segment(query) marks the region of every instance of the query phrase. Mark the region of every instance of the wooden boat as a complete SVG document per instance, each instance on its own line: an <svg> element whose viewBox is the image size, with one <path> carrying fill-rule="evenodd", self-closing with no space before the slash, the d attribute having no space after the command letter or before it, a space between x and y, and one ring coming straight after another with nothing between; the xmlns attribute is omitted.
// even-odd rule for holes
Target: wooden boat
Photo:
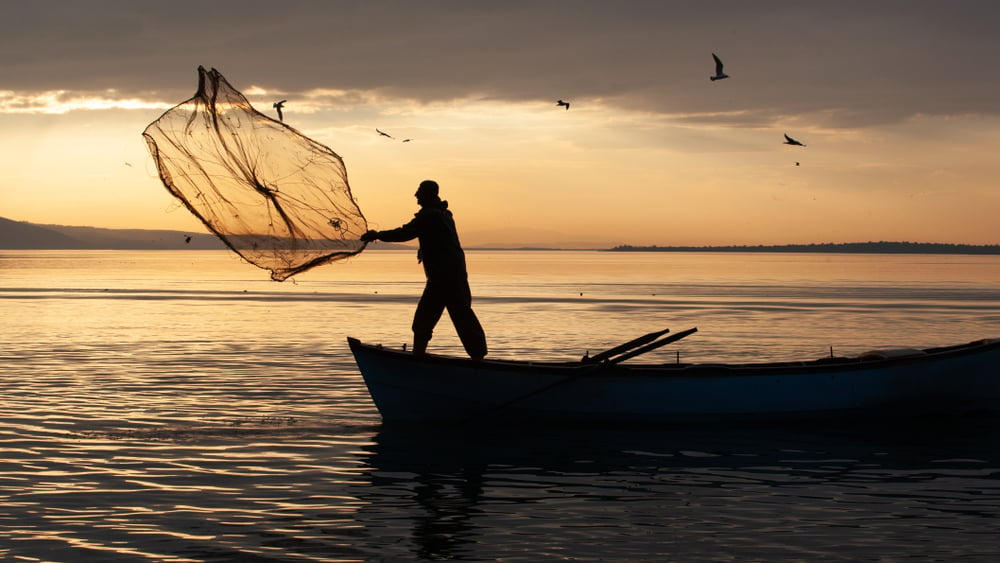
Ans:
<svg viewBox="0 0 1000 563"><path fill-rule="evenodd" d="M649 422L750 419L795 419L825 417L909 417L1000 412L1000 339L986 339L958 345L926 349L900 349L876 351L849 358L832 357L798 362L732 364L626 364L622 362L694 332L695 328L656 340L666 332L652 333L588 359L572 362L542 362L492 359L478 360L394 350L348 338L349 345L373 400L385 422L437 422L464 423L521 420Z"/></svg>

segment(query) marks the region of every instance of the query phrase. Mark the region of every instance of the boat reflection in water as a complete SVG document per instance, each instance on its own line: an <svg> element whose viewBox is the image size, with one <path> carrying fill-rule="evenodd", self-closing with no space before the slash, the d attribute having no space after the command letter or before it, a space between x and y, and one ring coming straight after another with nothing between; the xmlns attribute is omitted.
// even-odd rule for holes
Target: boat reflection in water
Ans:
<svg viewBox="0 0 1000 563"><path fill-rule="evenodd" d="M556 425L497 428L385 425L365 450L363 489L357 493L362 505L355 517L375 544L395 543L394 553L428 559L528 561L549 558L604 560L634 560L662 557L690 560L807 558L812 559L896 558L996 554L981 538L995 529L1000 512L1000 447L1000 423L993 417L912 420L904 424L835 423L783 425Z"/></svg>

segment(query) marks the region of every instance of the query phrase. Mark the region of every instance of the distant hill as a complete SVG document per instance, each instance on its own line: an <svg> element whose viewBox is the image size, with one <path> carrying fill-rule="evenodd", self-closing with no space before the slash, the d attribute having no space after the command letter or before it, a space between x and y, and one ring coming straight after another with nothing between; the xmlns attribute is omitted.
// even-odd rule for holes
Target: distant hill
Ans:
<svg viewBox="0 0 1000 563"><path fill-rule="evenodd" d="M19 249L54 249L131 250L202 250L227 248L219 238L211 234L168 230L114 229L91 227L38 224L16 221L0 217L0 249L10 250ZM378 242L368 247L371 249L413 249L409 246Z"/></svg>
<svg viewBox="0 0 1000 563"><path fill-rule="evenodd" d="M27 223L14 221L4 218L0 218L0 248L5 249L73 249L90 248L85 242L51 229Z"/></svg>
<svg viewBox="0 0 1000 563"><path fill-rule="evenodd" d="M216 236L203 233L189 233L167 230L115 229L55 225L35 224L0 218L0 249L103 249L126 250L191 249L221 249L225 247Z"/></svg>
<svg viewBox="0 0 1000 563"><path fill-rule="evenodd" d="M814 253L863 253L898 254L1000 254L1000 245L976 245L937 243L893 242L882 242L834 243L743 246L671 246L667 247L655 246L636 246L624 245L613 247L610 251L635 252L771 252Z"/></svg>

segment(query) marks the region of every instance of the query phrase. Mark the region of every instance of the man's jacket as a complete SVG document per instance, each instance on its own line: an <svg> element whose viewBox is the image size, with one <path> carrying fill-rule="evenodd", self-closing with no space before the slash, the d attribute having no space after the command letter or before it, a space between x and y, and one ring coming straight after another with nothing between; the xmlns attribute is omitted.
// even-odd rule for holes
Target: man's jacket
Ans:
<svg viewBox="0 0 1000 563"><path fill-rule="evenodd" d="M379 239L389 242L405 242L415 238L419 239L419 249L418 258L422 263L427 279L467 278L467 273L464 252L461 246L452 214L445 200L423 205L410 222L398 228L379 232Z"/></svg>

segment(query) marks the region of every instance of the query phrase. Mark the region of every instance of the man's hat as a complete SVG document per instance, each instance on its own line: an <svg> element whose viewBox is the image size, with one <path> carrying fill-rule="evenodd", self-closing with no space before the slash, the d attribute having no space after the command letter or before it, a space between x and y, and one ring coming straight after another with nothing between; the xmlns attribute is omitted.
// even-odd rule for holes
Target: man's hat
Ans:
<svg viewBox="0 0 1000 563"><path fill-rule="evenodd" d="M419 185L417 192L418 195L425 195L437 197L439 194L439 187L436 181L430 180L423 180Z"/></svg>

